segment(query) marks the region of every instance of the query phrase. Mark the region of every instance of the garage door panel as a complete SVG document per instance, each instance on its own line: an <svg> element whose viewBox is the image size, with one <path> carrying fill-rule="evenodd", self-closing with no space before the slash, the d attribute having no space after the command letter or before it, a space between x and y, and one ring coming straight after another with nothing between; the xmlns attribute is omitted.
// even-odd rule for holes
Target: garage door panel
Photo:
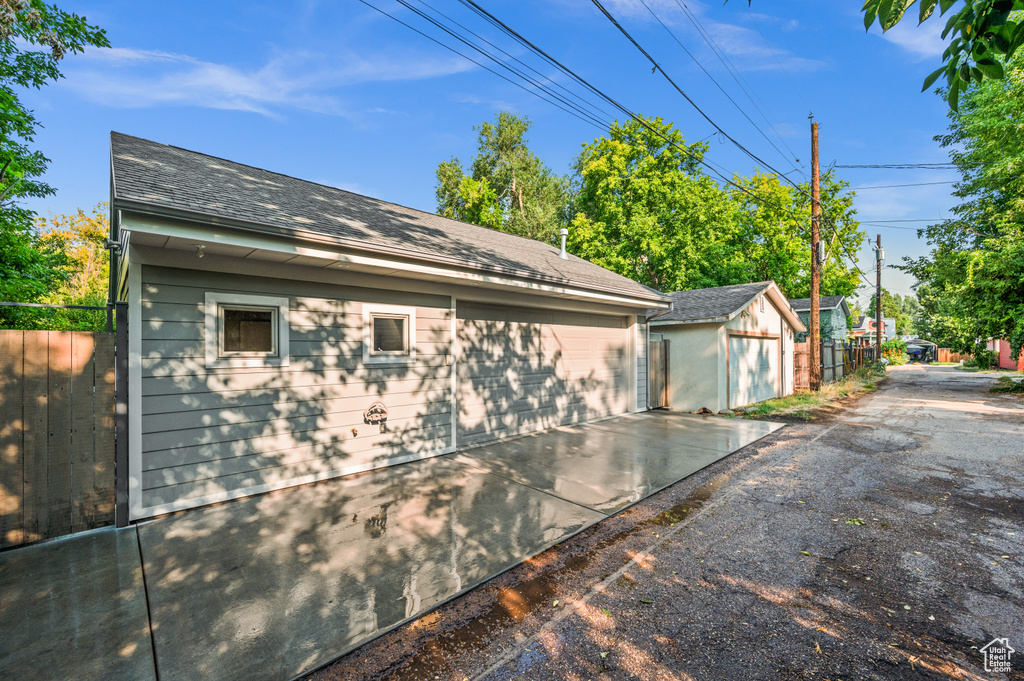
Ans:
<svg viewBox="0 0 1024 681"><path fill-rule="evenodd" d="M565 423L586 420L628 411L628 328L624 317L607 316L471 304L461 305L457 308L459 347L457 373L459 380L458 440L460 444L534 431Z"/></svg>
<svg viewBox="0 0 1024 681"><path fill-rule="evenodd" d="M771 399L778 396L779 340L776 339L729 336L729 408L741 407Z"/></svg>

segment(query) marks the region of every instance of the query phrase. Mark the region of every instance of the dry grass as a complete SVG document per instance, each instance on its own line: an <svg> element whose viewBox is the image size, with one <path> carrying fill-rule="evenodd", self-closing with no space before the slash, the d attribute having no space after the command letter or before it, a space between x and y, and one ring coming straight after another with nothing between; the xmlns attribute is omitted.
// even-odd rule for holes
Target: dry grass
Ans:
<svg viewBox="0 0 1024 681"><path fill-rule="evenodd" d="M877 388L877 382L885 376L885 370L882 366L869 365L838 381L822 385L821 389L816 393L808 391L801 391L789 396L766 401L750 407L745 414L746 418L761 418L771 416L789 416L809 420L813 418L814 411L827 406L840 399L856 394L873 391Z"/></svg>

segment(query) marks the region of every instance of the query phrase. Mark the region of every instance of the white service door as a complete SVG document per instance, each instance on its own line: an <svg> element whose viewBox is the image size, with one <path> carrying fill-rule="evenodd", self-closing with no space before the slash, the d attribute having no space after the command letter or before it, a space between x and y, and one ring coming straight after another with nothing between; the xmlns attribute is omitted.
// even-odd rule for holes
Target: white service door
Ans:
<svg viewBox="0 0 1024 681"><path fill-rule="evenodd" d="M771 399L779 395L779 340L769 339L729 336L729 408L741 407Z"/></svg>

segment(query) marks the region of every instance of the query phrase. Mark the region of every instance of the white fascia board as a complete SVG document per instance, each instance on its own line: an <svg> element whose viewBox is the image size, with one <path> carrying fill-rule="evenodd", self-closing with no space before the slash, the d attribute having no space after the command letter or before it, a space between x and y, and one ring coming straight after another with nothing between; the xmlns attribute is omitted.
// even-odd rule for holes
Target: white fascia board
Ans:
<svg viewBox="0 0 1024 681"><path fill-rule="evenodd" d="M667 320L661 321L655 320L651 320L647 323L652 326L663 326L682 325L697 324L718 323L722 323L730 320L733 317L713 317L715 318L710 318L683 320Z"/></svg>
<svg viewBox="0 0 1024 681"><path fill-rule="evenodd" d="M162 222L157 229L153 229L144 221L125 216L121 220L124 229L189 240L278 252L373 268L383 275L400 275L412 272L464 284L510 288L532 293L572 297L632 307L669 309L670 301L635 298L631 296L607 293L581 288L533 282L499 276L394 260L383 257L323 249L254 234L243 234L212 229L208 226L194 227L179 223Z"/></svg>

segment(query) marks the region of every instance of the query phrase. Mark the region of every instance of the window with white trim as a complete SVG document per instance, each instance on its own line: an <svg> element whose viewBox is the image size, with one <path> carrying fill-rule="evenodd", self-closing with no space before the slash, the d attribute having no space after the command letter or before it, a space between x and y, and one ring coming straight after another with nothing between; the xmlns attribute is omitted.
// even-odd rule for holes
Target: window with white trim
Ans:
<svg viewBox="0 0 1024 681"><path fill-rule="evenodd" d="M369 364L406 364L415 360L416 333L416 309L412 307L388 305L363 304L363 362Z"/></svg>
<svg viewBox="0 0 1024 681"><path fill-rule="evenodd" d="M205 295L205 344L206 366L210 368L233 367L239 368L252 367L284 366L289 364L289 311L288 298L258 295L219 293L212 292Z"/></svg>

